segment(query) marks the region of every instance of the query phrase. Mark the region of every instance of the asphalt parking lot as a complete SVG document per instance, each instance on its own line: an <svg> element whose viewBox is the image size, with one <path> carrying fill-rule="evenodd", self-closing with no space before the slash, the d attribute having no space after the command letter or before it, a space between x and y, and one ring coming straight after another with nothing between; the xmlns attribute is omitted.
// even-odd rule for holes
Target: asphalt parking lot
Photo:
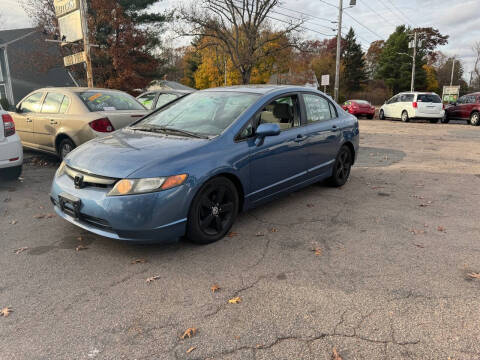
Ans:
<svg viewBox="0 0 480 360"><path fill-rule="evenodd" d="M361 152L349 182L339 190L321 184L312 186L240 216L229 237L208 246L197 246L183 241L167 245L135 245L114 241L90 234L55 216L48 196L51 180L58 164L52 157L26 152L26 163L21 181L0 184L0 227L1 247L0 308L9 307L14 311L7 317L0 317L0 359L333 359L336 352L341 359L480 359L480 128L461 124L409 123L361 120ZM191 337L182 336L189 327ZM239 303L228 303L237 296Z"/></svg>

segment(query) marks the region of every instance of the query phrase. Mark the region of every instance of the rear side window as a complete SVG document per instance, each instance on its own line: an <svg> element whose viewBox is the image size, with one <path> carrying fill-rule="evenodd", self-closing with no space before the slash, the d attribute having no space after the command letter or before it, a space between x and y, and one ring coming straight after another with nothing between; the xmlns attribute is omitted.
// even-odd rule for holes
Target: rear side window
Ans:
<svg viewBox="0 0 480 360"><path fill-rule="evenodd" d="M417 96L417 102L440 103L441 103L441 100L439 96L435 94L420 94L418 95Z"/></svg>
<svg viewBox="0 0 480 360"><path fill-rule="evenodd" d="M159 108L177 98L178 96L179 95L168 93L163 93L165 94L160 94L157 101L156 108Z"/></svg>
<svg viewBox="0 0 480 360"><path fill-rule="evenodd" d="M41 105L40 101L43 95L43 93L39 92L40 93L35 93L31 95L27 98L21 103L21 111L24 113L29 113L34 112L32 113L40 112L41 106Z"/></svg>
<svg viewBox="0 0 480 360"><path fill-rule="evenodd" d="M44 100L41 110L42 113L58 113L60 109L64 96L63 94L55 93L47 93L47 94Z"/></svg>
<svg viewBox="0 0 480 360"><path fill-rule="evenodd" d="M64 114L67 110L70 104L70 98L68 96L64 96L62 103L60 107L59 113Z"/></svg>
<svg viewBox="0 0 480 360"><path fill-rule="evenodd" d="M414 100L414 95L412 94L405 94L401 96L400 101L401 102L413 102Z"/></svg>
<svg viewBox="0 0 480 360"><path fill-rule="evenodd" d="M328 100L324 98L317 95L309 94L304 94L303 96L305 104L307 120L308 123L311 123L319 121L324 121L329 120L336 116L336 112L332 117L331 108Z"/></svg>
<svg viewBox="0 0 480 360"><path fill-rule="evenodd" d="M126 93L110 91L86 91L78 94L80 98L85 104L91 112L102 111L129 110L145 110L145 108L133 97Z"/></svg>
<svg viewBox="0 0 480 360"><path fill-rule="evenodd" d="M153 108L153 104L156 94L154 93L148 93L143 95L142 95L136 99L140 102L140 103L148 109L152 109Z"/></svg>

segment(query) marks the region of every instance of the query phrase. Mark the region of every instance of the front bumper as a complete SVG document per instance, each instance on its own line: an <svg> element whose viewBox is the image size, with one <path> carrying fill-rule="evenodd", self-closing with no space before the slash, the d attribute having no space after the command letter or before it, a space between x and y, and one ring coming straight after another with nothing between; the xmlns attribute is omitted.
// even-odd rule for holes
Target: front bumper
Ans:
<svg viewBox="0 0 480 360"><path fill-rule="evenodd" d="M169 190L144 194L121 196L105 196L110 189L93 186L76 189L71 178L65 174L54 179L51 190L51 200L58 215L73 224L91 232L99 235L118 240L141 241L169 241L179 238L185 234L188 213L192 191L187 184ZM76 216L69 210L62 211L59 202L59 196L62 192L81 199L79 210Z"/></svg>

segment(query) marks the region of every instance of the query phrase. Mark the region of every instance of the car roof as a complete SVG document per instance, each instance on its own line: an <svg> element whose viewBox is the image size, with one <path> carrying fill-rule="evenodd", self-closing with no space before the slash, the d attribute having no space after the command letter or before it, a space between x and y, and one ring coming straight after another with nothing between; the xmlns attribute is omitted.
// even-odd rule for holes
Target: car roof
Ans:
<svg viewBox="0 0 480 360"><path fill-rule="evenodd" d="M411 94L415 95L415 94L419 95L420 93L420 95L425 94L432 94L439 95L434 92L424 92L412 91L414 92L410 91L405 91L407 92L401 92L396 95L405 94Z"/></svg>
<svg viewBox="0 0 480 360"><path fill-rule="evenodd" d="M261 94L267 94L276 91L280 90L291 91L312 91L312 90L316 91L316 89L311 87L300 86L292 85L276 85L264 84L262 85L240 85L224 87L219 87L206 89L202 90L208 92L212 91L233 92L241 92Z"/></svg>
<svg viewBox="0 0 480 360"><path fill-rule="evenodd" d="M99 88L79 87L44 87L46 88L41 88L34 91L53 91L51 90L66 91L76 93L76 92L93 91L107 91L120 92L124 92L124 91L113 89L103 88Z"/></svg>

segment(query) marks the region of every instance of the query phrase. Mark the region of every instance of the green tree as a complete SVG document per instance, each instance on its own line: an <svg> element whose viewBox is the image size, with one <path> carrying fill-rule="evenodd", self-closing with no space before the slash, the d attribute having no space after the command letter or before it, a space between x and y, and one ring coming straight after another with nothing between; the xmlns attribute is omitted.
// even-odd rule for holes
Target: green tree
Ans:
<svg viewBox="0 0 480 360"><path fill-rule="evenodd" d="M361 45L357 42L354 30L351 27L345 38L345 44L343 48L343 62L344 66L343 81L344 88L347 93L358 91L362 82L364 82L367 78L365 67L365 63L364 54L362 50Z"/></svg>
<svg viewBox="0 0 480 360"><path fill-rule="evenodd" d="M379 62L377 72L377 77L384 80L391 90L395 93L409 90L410 88L412 65L412 57L407 55L412 52L409 49L409 43L411 39L411 31L403 25L396 27L395 32L391 34L386 42L382 52L379 58ZM420 49L417 52L415 74L415 90L421 90L426 88L426 73L423 67L426 63L424 59L425 52Z"/></svg>

